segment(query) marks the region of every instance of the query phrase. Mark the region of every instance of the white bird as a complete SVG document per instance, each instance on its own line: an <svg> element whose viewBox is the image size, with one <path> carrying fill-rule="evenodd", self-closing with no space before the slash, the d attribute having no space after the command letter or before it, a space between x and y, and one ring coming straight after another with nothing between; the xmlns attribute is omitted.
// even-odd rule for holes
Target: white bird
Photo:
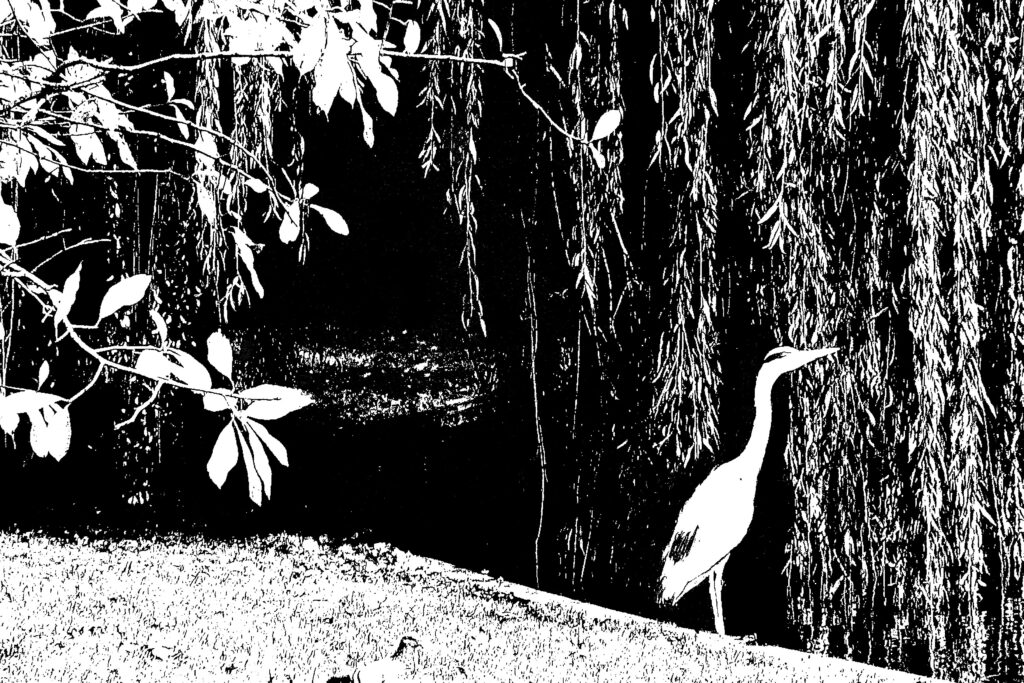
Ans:
<svg viewBox="0 0 1024 683"><path fill-rule="evenodd" d="M397 683L409 680L409 675L413 667L409 660L411 651L421 647L417 638L407 635L401 638L395 651L391 658L364 663L353 669L351 673L338 679L331 679L328 683L335 681L358 683Z"/></svg>
<svg viewBox="0 0 1024 683"><path fill-rule="evenodd" d="M716 467L696 489L681 511L670 541L664 552L664 566L660 582L660 598L662 602L673 604L703 580L708 577L716 631L725 634L722 605L723 571L731 553L744 538L752 521L757 480L766 453L771 425L771 394L774 383L782 375L835 352L839 349L801 350L782 345L767 354L756 378L754 397L755 415L750 439L739 456Z"/></svg>

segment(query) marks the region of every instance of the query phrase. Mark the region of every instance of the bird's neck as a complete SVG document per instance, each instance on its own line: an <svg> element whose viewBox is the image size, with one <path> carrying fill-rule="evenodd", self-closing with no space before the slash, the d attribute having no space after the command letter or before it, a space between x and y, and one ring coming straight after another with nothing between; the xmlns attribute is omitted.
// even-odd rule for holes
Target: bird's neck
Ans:
<svg viewBox="0 0 1024 683"><path fill-rule="evenodd" d="M754 419L750 438L746 447L738 459L743 461L745 472L749 471L755 480L761 468L768 445L772 421L771 393L776 378L768 375L759 374L755 385L754 408Z"/></svg>

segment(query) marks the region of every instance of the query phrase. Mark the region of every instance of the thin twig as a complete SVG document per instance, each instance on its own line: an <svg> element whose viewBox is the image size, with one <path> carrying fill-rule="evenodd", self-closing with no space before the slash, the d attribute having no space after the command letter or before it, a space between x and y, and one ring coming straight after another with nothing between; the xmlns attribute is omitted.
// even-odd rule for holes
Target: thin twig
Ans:
<svg viewBox="0 0 1024 683"><path fill-rule="evenodd" d="M114 242L109 238L90 238L63 248L56 253L48 257L33 267L32 273L38 270L48 263L68 252L73 249L93 244Z"/></svg>
<svg viewBox="0 0 1024 683"><path fill-rule="evenodd" d="M236 400L250 402L262 400L277 400L272 398L246 397L228 390L196 387L171 378L153 377L133 368L103 357L98 350L89 345L79 334L75 325L63 314L57 321L64 324L68 336L89 356L106 368L113 369L154 381L199 393L216 395ZM46 282L5 255L0 252L0 267L13 271L15 280L26 279L35 287L47 292L57 290L57 287ZM47 312L56 315L56 307L37 298L41 305ZM162 353L161 349L153 346L153 350ZM27 291L31 292L31 288L23 287Z"/></svg>
<svg viewBox="0 0 1024 683"><path fill-rule="evenodd" d="M144 410L154 404L164 383L163 381L158 381L153 385L149 397L142 403L138 405L131 416L127 419L114 425L114 429L120 429L137 420Z"/></svg>
<svg viewBox="0 0 1024 683"><path fill-rule="evenodd" d="M547 120L549 124L565 137L573 141L583 144L591 144L590 140L574 135L561 125L559 125L540 103L535 100L525 89L516 72L510 70L509 75L516 84L523 97Z"/></svg>
<svg viewBox="0 0 1024 683"><path fill-rule="evenodd" d="M120 73L132 73L152 68L167 63L177 61L200 61L225 59L229 60L244 59L266 59L271 58L286 59L291 58L291 51L266 51L244 52L219 51L215 52L183 53L175 53L135 64L129 65L98 61L85 57L81 57L62 63L54 72L54 77L74 66L80 64L87 65L97 69Z"/></svg>
<svg viewBox="0 0 1024 683"><path fill-rule="evenodd" d="M25 242L20 242L16 245L19 249L28 246L34 245L66 233L73 232L75 228L66 228L50 234ZM12 247L3 247L7 249Z"/></svg>
<svg viewBox="0 0 1024 683"><path fill-rule="evenodd" d="M398 58L431 61L443 61L499 67L508 69L514 67L516 60L522 58L523 54L512 54L506 55L501 59L478 58L447 54L413 53L396 50L382 49L378 52L383 56ZM360 54L355 52L352 54Z"/></svg>
<svg viewBox="0 0 1024 683"><path fill-rule="evenodd" d="M93 376L87 384L67 401L68 405L72 404L76 400L93 388L105 371L105 365L98 365L95 370Z"/></svg>

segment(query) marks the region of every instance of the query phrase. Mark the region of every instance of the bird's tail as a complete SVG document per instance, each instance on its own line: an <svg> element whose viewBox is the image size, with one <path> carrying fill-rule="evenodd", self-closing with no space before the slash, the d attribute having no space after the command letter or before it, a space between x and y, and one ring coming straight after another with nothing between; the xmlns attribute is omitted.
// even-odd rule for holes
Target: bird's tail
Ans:
<svg viewBox="0 0 1024 683"><path fill-rule="evenodd" d="M697 582L690 576L683 564L667 559L663 568L659 582L659 588L657 598L659 603L666 605L677 603Z"/></svg>
<svg viewBox="0 0 1024 683"><path fill-rule="evenodd" d="M675 602L675 597L673 593L666 582L664 574L659 581L657 596L657 602L662 605L669 605Z"/></svg>

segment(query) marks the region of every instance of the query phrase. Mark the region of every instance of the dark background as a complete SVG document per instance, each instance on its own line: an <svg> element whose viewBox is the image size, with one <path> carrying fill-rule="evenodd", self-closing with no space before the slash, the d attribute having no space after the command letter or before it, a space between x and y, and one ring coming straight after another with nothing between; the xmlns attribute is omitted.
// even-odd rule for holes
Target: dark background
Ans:
<svg viewBox="0 0 1024 683"><path fill-rule="evenodd" d="M385 332L443 336L452 344L482 343L492 352L502 378L486 406L469 424L451 428L433 414L412 414L386 421L355 423L340 420L331 405L316 405L276 423L273 431L289 448L291 468L275 468L273 499L257 509L249 502L240 466L220 492L208 480L204 466L223 418L201 412L187 416L187 427L165 445L153 476L154 500L146 506L125 506L120 494L118 454L99 452L86 436L76 436L72 452L62 463L32 457L20 432L16 451L0 461L0 520L12 525L42 527L69 533L113 534L196 529L225 537L282 530L390 542L404 548L525 583L533 583L533 544L539 505L533 424L522 360L525 331L523 311L525 235L509 207L520 205L536 120L521 104L511 82L499 75L488 79L481 149L479 260L488 337L461 328L460 316L464 274L459 262L464 234L445 212L443 177L424 177L417 156L425 131L422 114L414 106L423 78L415 64L403 64L399 115L377 117L375 147L369 150L359 137L360 118L340 102L327 120L315 115L302 123L307 150L304 180L321 187L316 202L339 211L349 223L351 236L334 235L314 217L309 220L312 246L303 265L297 265L295 250L275 243L276 225L254 237L269 244L257 262L268 295L234 317L230 329L235 339L273 338L285 350L299 339L317 344L317 328L344 328L356 336ZM726 573L725 610L730 633L757 633L769 642L792 643L786 624L786 593L782 571L786 538L792 517L791 489L781 456L787 424L778 418L760 482L755 519L748 539L734 552ZM766 334L737 323L724 340L723 460L740 450L750 429L753 380L764 354L777 344ZM675 619L690 627L712 628L708 591L702 585L670 611L655 607L653 596L596 588L579 597L623 609ZM677 510L709 465L671 486L662 532L641 540L659 550L666 542ZM552 311L545 323L558 326L559 273L543 273L541 310ZM77 435L105 429L114 422L99 409L95 416L73 411ZM536 244L556 261L562 238L554 224L542 224ZM741 264L756 247L738 225L729 258ZM628 82L645 83L644 49L628 57ZM627 119L623 132L639 150L648 145L652 133ZM286 372L294 356L270 353L265 362ZM76 190L84 208L97 188L87 184ZM101 409L120 399L108 389L94 406ZM627 161L633 174L648 160L638 155ZM777 401L789 387L781 381ZM660 566L646 568L655 577Z"/></svg>

